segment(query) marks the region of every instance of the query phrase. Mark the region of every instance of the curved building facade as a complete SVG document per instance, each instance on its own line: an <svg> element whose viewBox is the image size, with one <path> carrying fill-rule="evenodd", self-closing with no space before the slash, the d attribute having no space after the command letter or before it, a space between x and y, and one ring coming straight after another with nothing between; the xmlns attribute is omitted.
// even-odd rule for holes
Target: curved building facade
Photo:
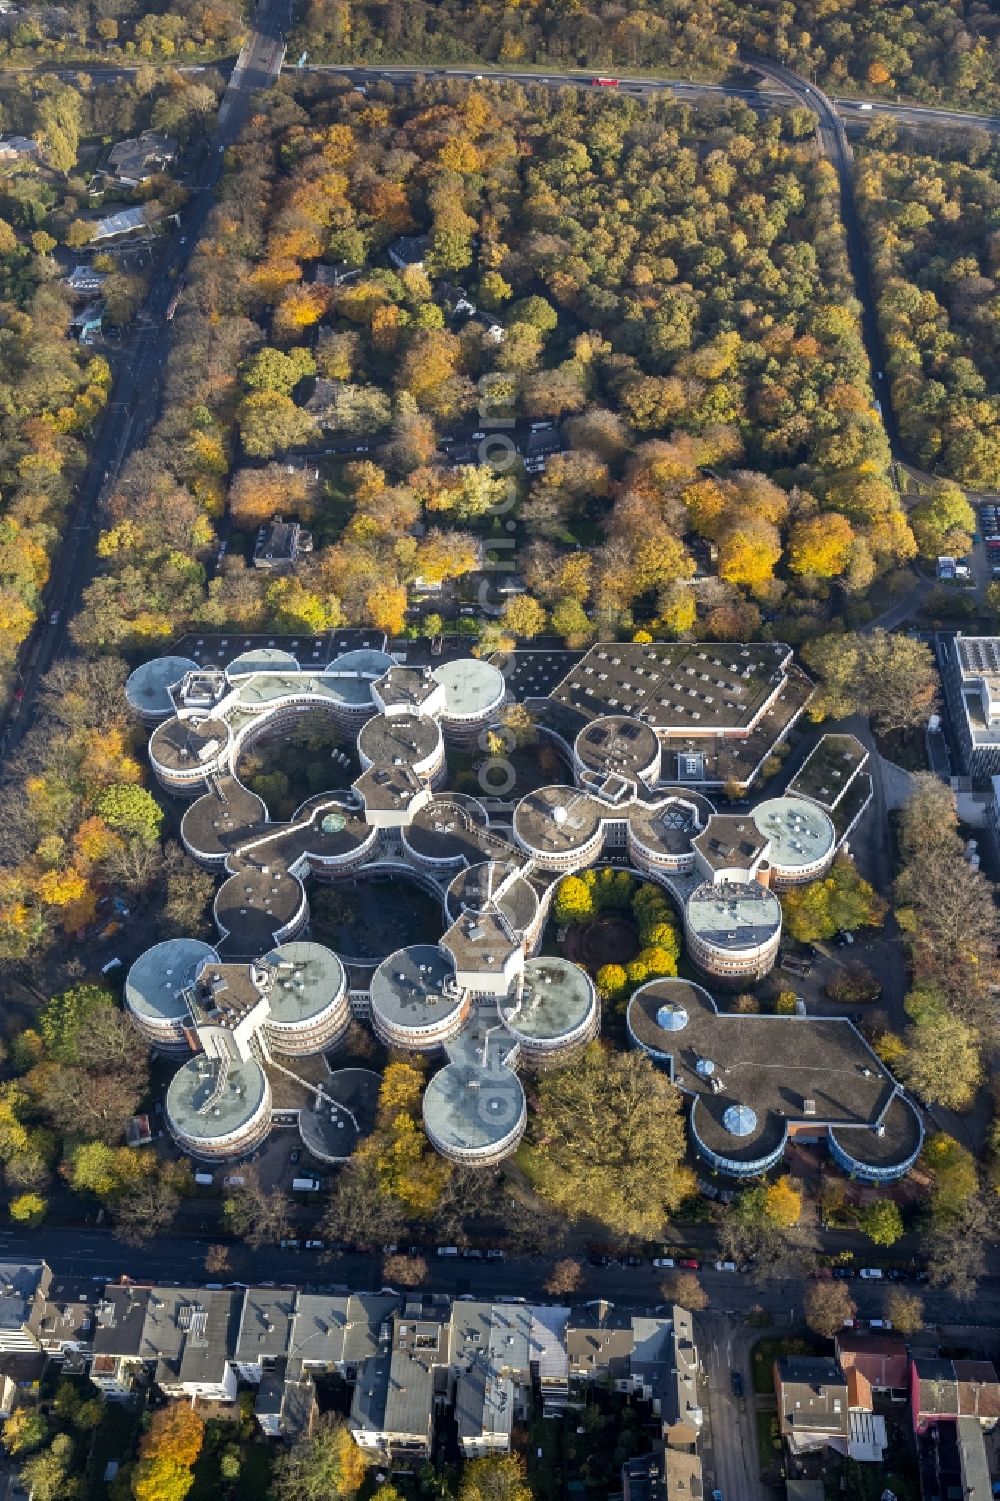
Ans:
<svg viewBox="0 0 1000 1501"><path fill-rule="evenodd" d="M379 1037L387 1046L415 1052L434 1052L461 1031L469 1015L471 1004L468 994L456 984L453 966L435 945L415 945L396 951L380 964L373 975L370 988L372 1024Z"/></svg>
<svg viewBox="0 0 1000 1501"><path fill-rule="evenodd" d="M201 1054L191 1059L178 1070L169 1084L166 1099L166 1121L171 1134L180 1148L199 1160L210 1161L228 1160L249 1154L262 1144L271 1131L271 1091L266 1073L256 1060L226 1065Z"/></svg>
<svg viewBox="0 0 1000 1501"><path fill-rule="evenodd" d="M525 1066L537 1070L566 1066L600 1032L600 1005L593 982L585 970L568 960L555 956L531 958L526 962L522 981L500 1008L500 1016L508 1031L518 1044L520 1058Z"/></svg>
<svg viewBox="0 0 1000 1501"><path fill-rule="evenodd" d="M684 905L684 931L689 954L698 967L721 983L733 986L762 979L772 968L779 952L782 916L780 904L772 892L755 881L714 883L705 881L691 893Z"/></svg>
<svg viewBox="0 0 1000 1501"><path fill-rule="evenodd" d="M294 941L278 946L261 960L261 967L270 976L267 991L269 1010L264 1032L269 1050L285 1056L307 1056L336 1045L346 1031L351 1019L346 976L342 963L334 952L320 944L306 941Z"/></svg>
<svg viewBox="0 0 1000 1501"><path fill-rule="evenodd" d="M209 944L191 938L174 938L157 944L140 955L131 966L125 981L124 998L126 1007L148 1044L160 1052L187 1053L189 1049L188 1032L191 1020L187 996L205 965L218 961L217 951Z"/></svg>

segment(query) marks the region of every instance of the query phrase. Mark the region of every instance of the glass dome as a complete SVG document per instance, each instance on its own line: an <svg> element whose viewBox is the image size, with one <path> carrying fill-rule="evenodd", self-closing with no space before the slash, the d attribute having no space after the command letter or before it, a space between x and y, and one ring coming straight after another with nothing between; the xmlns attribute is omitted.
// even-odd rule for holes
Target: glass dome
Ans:
<svg viewBox="0 0 1000 1501"><path fill-rule="evenodd" d="M755 1112L748 1106L741 1104L736 1104L727 1108L723 1116L723 1125L730 1134L737 1137L746 1137L752 1135L757 1127L757 1118Z"/></svg>
<svg viewBox="0 0 1000 1501"><path fill-rule="evenodd" d="M658 1009L656 1015L657 1025L663 1030L669 1032L679 1032L685 1028L689 1019L686 1009L677 1002L668 1002Z"/></svg>

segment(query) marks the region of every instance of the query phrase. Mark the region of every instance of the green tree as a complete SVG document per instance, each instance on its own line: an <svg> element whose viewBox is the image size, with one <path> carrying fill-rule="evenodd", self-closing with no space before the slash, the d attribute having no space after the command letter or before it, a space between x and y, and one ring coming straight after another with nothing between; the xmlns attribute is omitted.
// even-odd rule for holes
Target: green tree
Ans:
<svg viewBox="0 0 1000 1501"><path fill-rule="evenodd" d="M33 1501L69 1501L80 1494L81 1478L72 1474L74 1466L74 1447L72 1438L66 1434L57 1434L49 1447L26 1460L21 1469L21 1482Z"/></svg>
<svg viewBox="0 0 1000 1501"><path fill-rule="evenodd" d="M288 398L301 380L316 373L316 362L311 352L305 347L298 346L286 352L267 346L250 357L241 368L241 378L244 385L250 391L280 392Z"/></svg>
<svg viewBox="0 0 1000 1501"><path fill-rule="evenodd" d="M809 710L814 718L839 717L858 712L870 716L878 729L885 732L909 728L925 722L937 702L938 678L931 649L922 641L878 629L865 636L856 634L828 635L816 638L803 649L803 657L819 678L819 691Z"/></svg>
<svg viewBox="0 0 1000 1501"><path fill-rule="evenodd" d="M298 1441L290 1451L279 1456L274 1467L272 1490L276 1501L342 1501L355 1495L365 1478L366 1461L343 1420L327 1413L319 1418L311 1436Z"/></svg>
<svg viewBox="0 0 1000 1501"><path fill-rule="evenodd" d="M297 446L305 444L317 437L319 430L313 418L294 403L288 395L272 390L261 390L250 393L242 402L239 411L240 430L244 449L249 456L267 458Z"/></svg>
<svg viewBox="0 0 1000 1501"><path fill-rule="evenodd" d="M14 1410L4 1423L2 1431L3 1444L9 1453L15 1455L28 1453L40 1447L48 1435L48 1425L44 1415L37 1408L19 1407Z"/></svg>
<svg viewBox="0 0 1000 1501"><path fill-rule="evenodd" d="M100 793L95 804L96 810L109 826L122 834L135 837L147 844L154 844L158 839L163 820L163 812L152 795L144 788L129 783L113 783Z"/></svg>
<svg viewBox="0 0 1000 1501"><path fill-rule="evenodd" d="M608 1055L598 1044L591 1044L575 1066L546 1075L537 1088L537 1107L522 1161L537 1190L568 1218L593 1217L617 1234L655 1236L693 1186L692 1174L683 1164L685 1142L679 1091L639 1053Z"/></svg>
<svg viewBox="0 0 1000 1501"><path fill-rule="evenodd" d="M98 985L84 984L73 987L51 998L38 1016L38 1029L43 1039L47 1059L64 1064L75 1064L78 1060L78 1040L82 1031L88 1027L96 1012L107 1009L117 1009L112 994Z"/></svg>
<svg viewBox="0 0 1000 1501"><path fill-rule="evenodd" d="M904 1229L900 1212L895 1202L890 1199L878 1199L864 1207L860 1215L860 1226L863 1231L874 1244L886 1247L892 1246L902 1236Z"/></svg>

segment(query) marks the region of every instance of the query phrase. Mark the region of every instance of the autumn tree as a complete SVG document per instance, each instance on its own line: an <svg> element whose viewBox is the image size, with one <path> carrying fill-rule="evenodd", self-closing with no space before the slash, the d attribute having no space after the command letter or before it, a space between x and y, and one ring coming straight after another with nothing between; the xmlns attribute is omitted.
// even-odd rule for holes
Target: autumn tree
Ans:
<svg viewBox="0 0 1000 1501"><path fill-rule="evenodd" d="M845 1283L839 1280L812 1280L807 1287L804 1303L805 1320L810 1329L826 1338L832 1338L843 1328L845 1323L855 1317L857 1309Z"/></svg>
<svg viewBox="0 0 1000 1501"><path fill-rule="evenodd" d="M242 1171L243 1183L233 1188L223 1205L226 1222L234 1234L254 1249L267 1244L276 1244L290 1233L290 1205L287 1194L264 1187L256 1168L248 1167Z"/></svg>
<svg viewBox="0 0 1000 1501"><path fill-rule="evenodd" d="M570 1258L566 1258L555 1262L544 1283L545 1291L555 1298L573 1294L578 1291L583 1279L583 1268L580 1262Z"/></svg>
<svg viewBox="0 0 1000 1501"><path fill-rule="evenodd" d="M668 1272L660 1284L661 1294L665 1301L678 1304L694 1313L702 1311L709 1306L709 1298L696 1274L690 1270L680 1269Z"/></svg>
<svg viewBox="0 0 1000 1501"><path fill-rule="evenodd" d="M919 1295L897 1285L892 1285L887 1291L885 1302L885 1314L894 1329L906 1336L914 1335L923 1327L924 1319L923 1302Z"/></svg>
<svg viewBox="0 0 1000 1501"><path fill-rule="evenodd" d="M520 1455L511 1453L473 1460L464 1467L457 1501L532 1501L533 1493L527 1482L525 1463Z"/></svg>
<svg viewBox="0 0 1000 1501"><path fill-rule="evenodd" d="M392 1254L385 1257L383 1264L383 1276L387 1283L408 1287L417 1287L426 1282L428 1271L428 1265L425 1257L400 1254Z"/></svg>
<svg viewBox="0 0 1000 1501"><path fill-rule="evenodd" d="M937 700L937 674L931 649L923 641L877 629L866 635L851 634L822 636L806 644L802 656L819 678L819 691L809 710L815 719L827 716L836 718L856 713L868 715L881 732L906 729L925 722Z"/></svg>
<svg viewBox="0 0 1000 1501"><path fill-rule="evenodd" d="M860 875L849 856L837 856L826 876L788 891L782 895L783 920L788 933L802 943L831 938L839 931L854 931L862 927L879 927L884 920L887 905Z"/></svg>

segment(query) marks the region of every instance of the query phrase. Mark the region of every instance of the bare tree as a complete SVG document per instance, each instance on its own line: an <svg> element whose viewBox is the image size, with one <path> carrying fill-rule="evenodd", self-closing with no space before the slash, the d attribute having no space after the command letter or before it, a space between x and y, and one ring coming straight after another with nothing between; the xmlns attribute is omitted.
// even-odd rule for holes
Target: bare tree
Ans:
<svg viewBox="0 0 1000 1501"><path fill-rule="evenodd" d="M290 1234L290 1203L287 1194L275 1189L265 1189L261 1183L258 1171L252 1166L241 1171L245 1181L225 1200L224 1209L226 1219L234 1234L253 1248L276 1243Z"/></svg>
<svg viewBox="0 0 1000 1501"><path fill-rule="evenodd" d="M205 1271L210 1274L220 1274L230 1271L232 1266L231 1251L227 1245L215 1243L208 1246L205 1257Z"/></svg>
<svg viewBox="0 0 1000 1501"><path fill-rule="evenodd" d="M708 1305L709 1299L696 1274L692 1270L678 1269L668 1273L661 1283L661 1294L667 1302L677 1303L693 1312L703 1311Z"/></svg>
<svg viewBox="0 0 1000 1501"><path fill-rule="evenodd" d="M844 1281L832 1280L815 1280L810 1283L806 1293L804 1307L806 1321L809 1327L819 1334L831 1338L843 1327L846 1321L854 1318L857 1310Z"/></svg>
<svg viewBox="0 0 1000 1501"><path fill-rule="evenodd" d="M389 1254L383 1262L383 1276L389 1284L398 1284L405 1287L416 1287L425 1282L428 1274L428 1265L426 1259L421 1256L410 1256L403 1254Z"/></svg>
<svg viewBox="0 0 1000 1501"><path fill-rule="evenodd" d="M583 1268L580 1262L569 1257L556 1262L544 1284L546 1292L553 1296L561 1296L571 1294L578 1290L583 1278Z"/></svg>
<svg viewBox="0 0 1000 1501"><path fill-rule="evenodd" d="M172 1223L180 1202L180 1195L172 1185L156 1174L151 1174L142 1178L129 1187L113 1207L118 1236L128 1244L136 1246L146 1245L167 1230Z"/></svg>

